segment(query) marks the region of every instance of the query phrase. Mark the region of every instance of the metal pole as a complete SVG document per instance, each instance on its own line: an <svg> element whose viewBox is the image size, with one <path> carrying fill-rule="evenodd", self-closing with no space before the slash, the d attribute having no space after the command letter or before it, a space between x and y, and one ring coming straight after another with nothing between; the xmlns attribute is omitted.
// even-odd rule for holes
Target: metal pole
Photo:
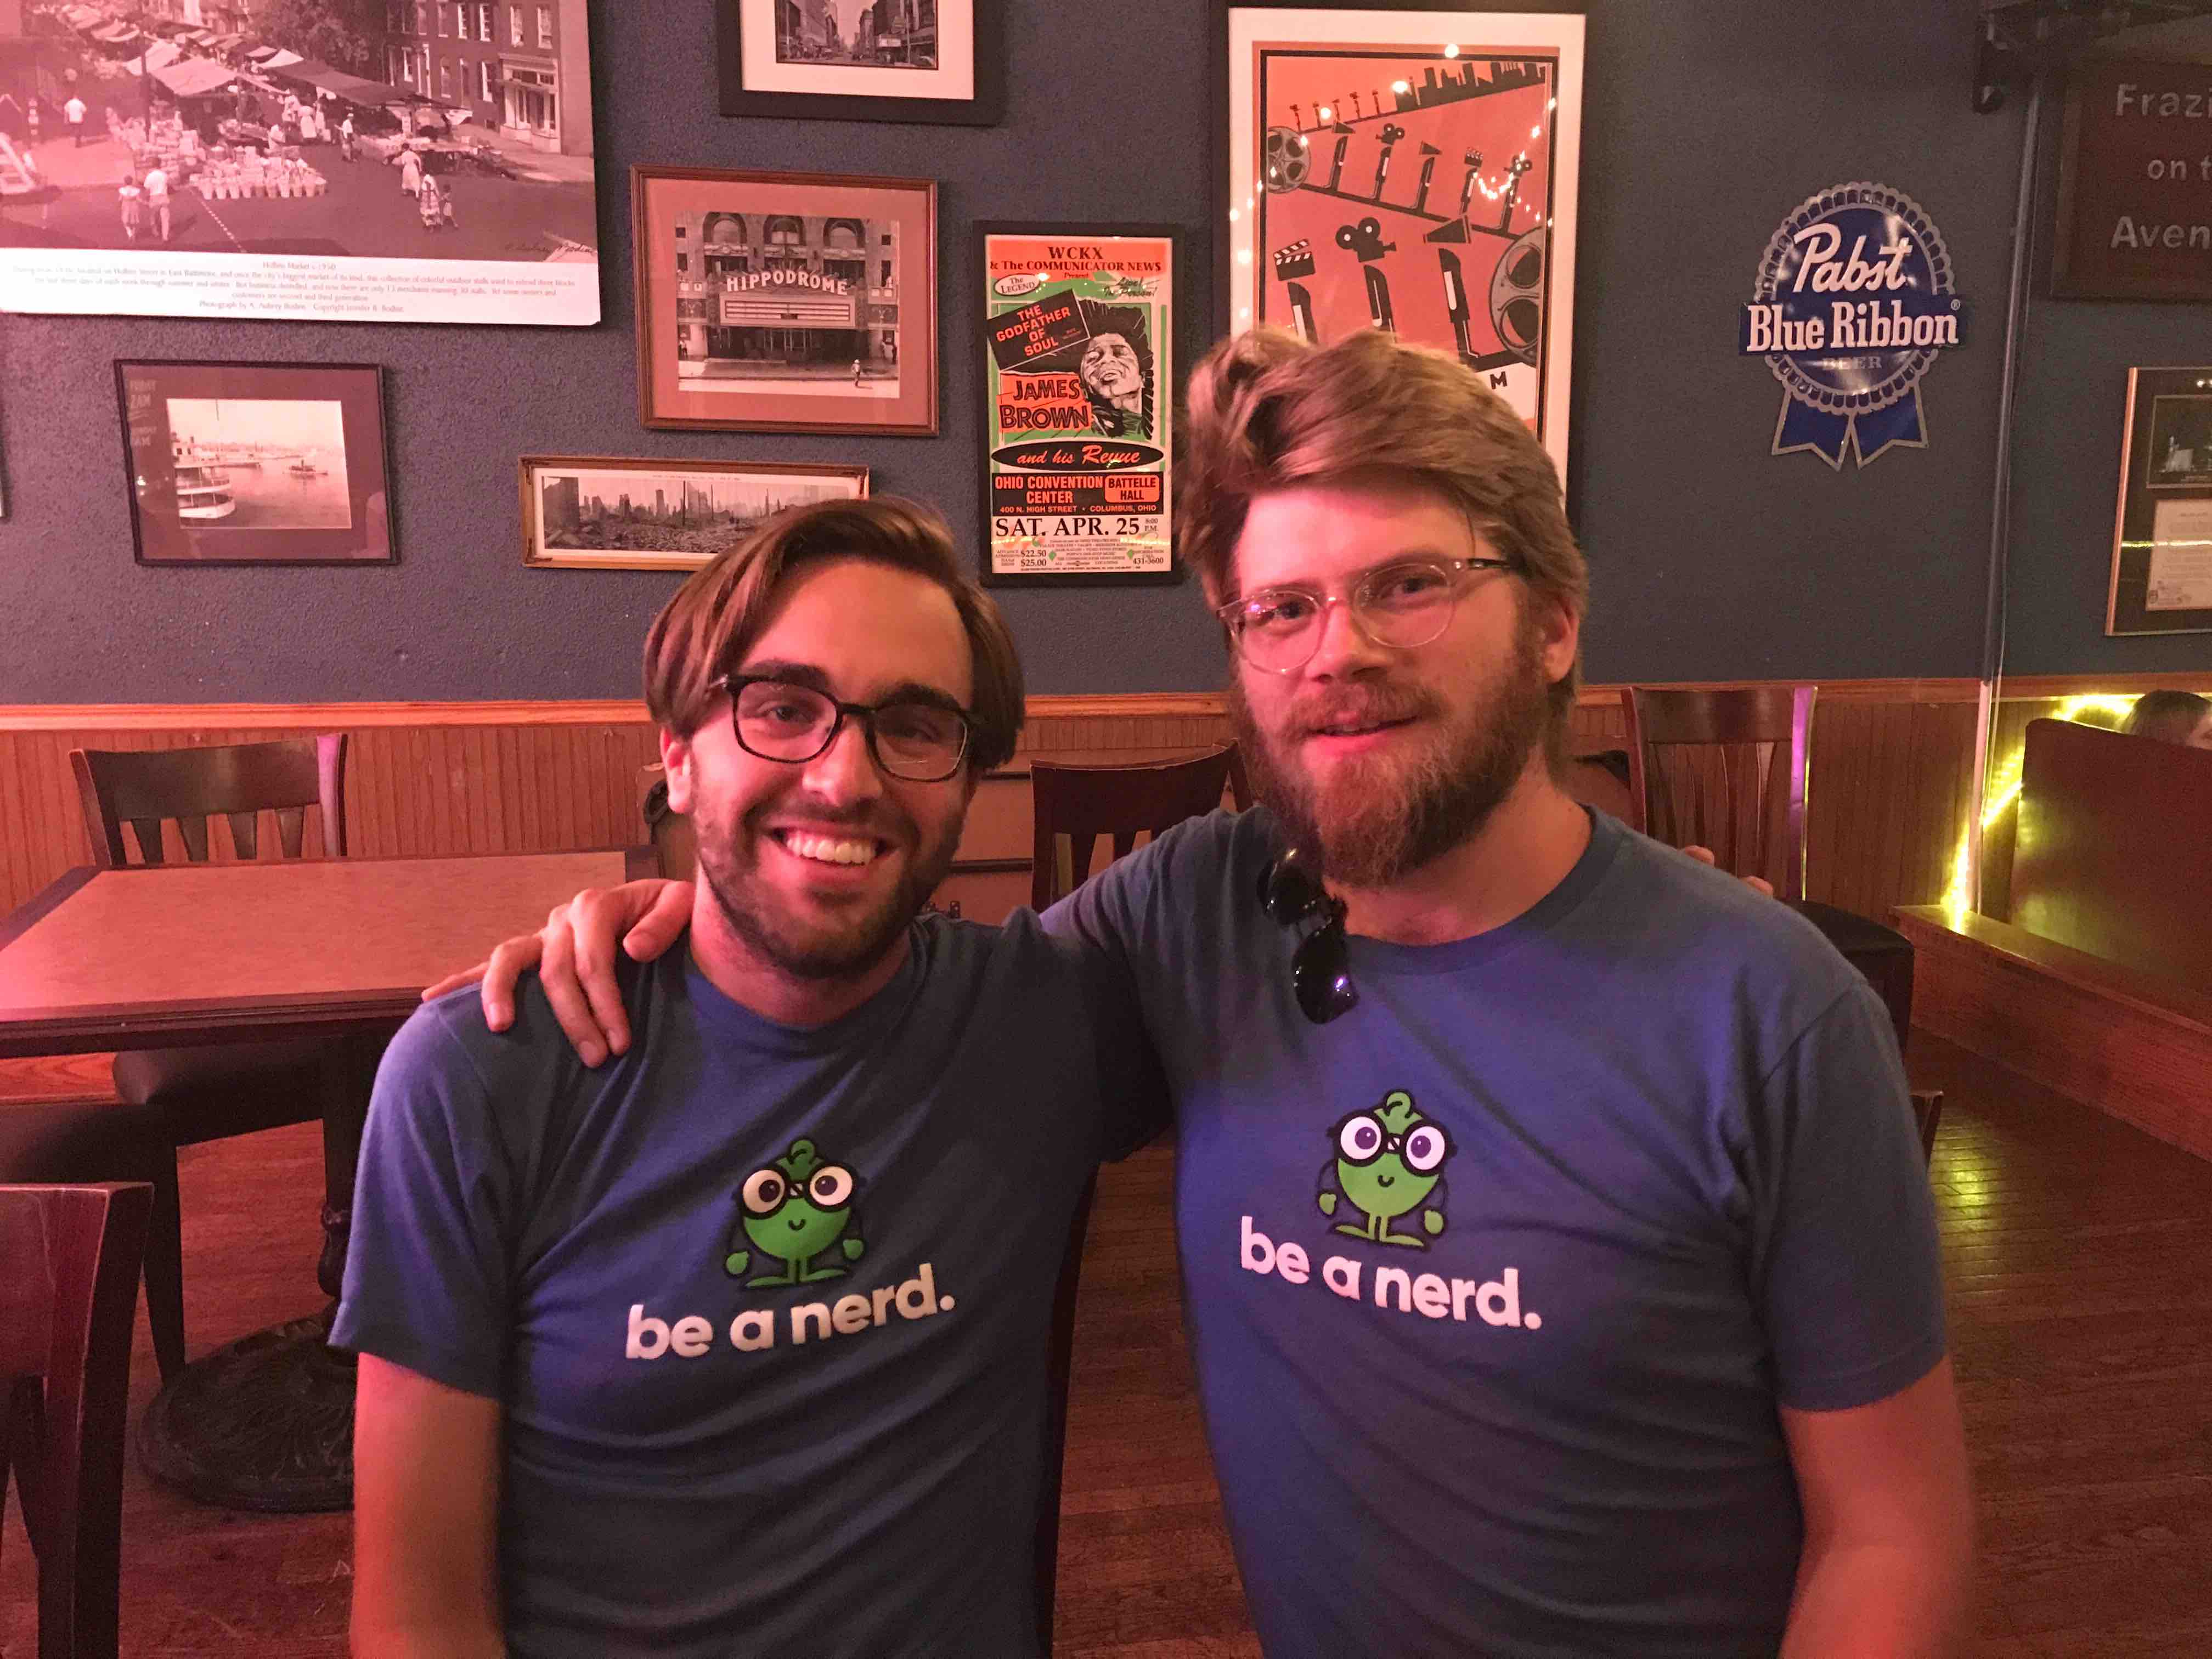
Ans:
<svg viewBox="0 0 2212 1659"><path fill-rule="evenodd" d="M2048 70L2038 69L2027 113L2013 241L2013 257L1996 444L1996 465L1990 525L1990 547L1978 716L1978 764L1972 792L1968 845L1971 865L1969 887L1976 910L1981 909L1982 850L1989 761L2005 645L2005 613L2010 531L2014 422L2021 359L2031 295L2031 261L2042 119L2049 81Z"/></svg>

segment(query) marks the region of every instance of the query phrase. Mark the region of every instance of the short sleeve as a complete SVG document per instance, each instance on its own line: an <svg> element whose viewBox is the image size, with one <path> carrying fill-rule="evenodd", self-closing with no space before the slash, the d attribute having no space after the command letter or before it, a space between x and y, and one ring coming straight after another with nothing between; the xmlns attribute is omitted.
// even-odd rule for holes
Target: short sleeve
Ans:
<svg viewBox="0 0 2212 1659"><path fill-rule="evenodd" d="M1100 1156L1109 1162L1127 1158L1163 1133L1172 1118L1171 1104L1163 1063L1146 1024L1139 974L1139 921L1143 907L1131 893L1153 861L1150 848L1112 865L1047 910L1041 921L1047 932L1078 947L1094 1036L1104 1123Z"/></svg>
<svg viewBox="0 0 2212 1659"><path fill-rule="evenodd" d="M358 1165L343 1291L331 1339L332 1345L374 1356L465 1392L495 1398L503 1394L511 1282L505 1236L514 1182L494 1126L494 1102L474 1063L435 1006L418 1011L392 1040L377 1074Z"/></svg>
<svg viewBox="0 0 2212 1659"><path fill-rule="evenodd" d="M1796 1041L1769 1073L1754 1113L1751 1173L1753 1288L1771 1334L1780 1403L1795 1410L1838 1410L1877 1402L1919 1381L1944 1357L1945 1334L1939 1247L1934 1207L1900 1059L1886 1010L1863 981L1843 992Z"/></svg>

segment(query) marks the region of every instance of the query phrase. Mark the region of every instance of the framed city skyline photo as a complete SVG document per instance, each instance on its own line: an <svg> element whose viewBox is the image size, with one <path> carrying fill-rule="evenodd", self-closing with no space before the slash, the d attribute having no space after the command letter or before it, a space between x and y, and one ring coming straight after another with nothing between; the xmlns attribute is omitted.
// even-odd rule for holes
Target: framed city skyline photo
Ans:
<svg viewBox="0 0 2212 1659"><path fill-rule="evenodd" d="M380 368L374 365L238 363L118 360L115 368L137 558L141 564L299 564L395 562Z"/></svg>
<svg viewBox="0 0 2212 1659"><path fill-rule="evenodd" d="M638 166L633 169L639 417L647 428L733 431L935 435L939 424L934 181Z"/></svg>
<svg viewBox="0 0 2212 1659"><path fill-rule="evenodd" d="M983 410L982 509L987 529L981 579L993 585L1061 586L1172 582L1177 579L1171 532L1177 230L1168 225L985 222L975 227L978 276L973 298L982 324Z"/></svg>
<svg viewBox="0 0 2212 1659"><path fill-rule="evenodd" d="M1329 9L1218 1L1216 267L1224 273L1215 320L1221 333L1270 325L1325 343L1369 325L1456 356L1515 408L1566 475L1584 22L1582 15L1380 7Z"/></svg>
<svg viewBox="0 0 2212 1659"><path fill-rule="evenodd" d="M2108 636L2212 631L2212 367L2200 368L2140 368L2130 370L2106 631Z"/></svg>
<svg viewBox="0 0 2212 1659"><path fill-rule="evenodd" d="M994 126L1002 118L1004 97L1003 0L717 0L721 114Z"/></svg>
<svg viewBox="0 0 2212 1659"><path fill-rule="evenodd" d="M632 458L525 456L520 462L520 503L525 565L544 568L692 571L697 570L769 516L785 508L826 500L862 498L869 493L866 467Z"/></svg>

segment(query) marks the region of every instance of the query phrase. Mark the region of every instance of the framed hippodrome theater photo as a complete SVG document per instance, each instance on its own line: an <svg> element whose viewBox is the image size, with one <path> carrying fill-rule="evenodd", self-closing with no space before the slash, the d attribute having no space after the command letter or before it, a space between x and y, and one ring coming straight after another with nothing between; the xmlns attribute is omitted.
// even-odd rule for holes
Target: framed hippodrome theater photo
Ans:
<svg viewBox="0 0 2212 1659"><path fill-rule="evenodd" d="M734 431L933 435L939 431L934 182L928 180L636 166L632 171L640 420L647 428Z"/></svg>
<svg viewBox="0 0 2212 1659"><path fill-rule="evenodd" d="M1159 225L983 223L976 227L983 391L983 515L988 527L981 578L988 584L1046 586L1170 582L1177 579L1171 532L1176 372L1174 345L1178 243L1175 228Z"/></svg>
<svg viewBox="0 0 2212 1659"><path fill-rule="evenodd" d="M319 564L396 562L380 367L377 365L118 361L115 366L137 556L141 564Z"/></svg>
<svg viewBox="0 0 2212 1659"><path fill-rule="evenodd" d="M2130 371L2106 632L2109 635L2212 631L2212 368L2138 368Z"/></svg>
<svg viewBox="0 0 2212 1659"><path fill-rule="evenodd" d="M1223 5L1216 31L1216 267L1226 275L1216 312L1217 332L1277 325L1322 343L1368 325L1454 354L1513 405L1566 475L1584 27L1583 16L1390 7L1326 9L1264 3Z"/></svg>
<svg viewBox="0 0 2212 1659"><path fill-rule="evenodd" d="M1004 0L717 0L721 114L995 126L1002 117L1005 83Z"/></svg>
<svg viewBox="0 0 2212 1659"><path fill-rule="evenodd" d="M541 568L698 570L769 516L786 508L868 495L868 470L859 466L632 458L525 456L520 462L520 503L525 565Z"/></svg>

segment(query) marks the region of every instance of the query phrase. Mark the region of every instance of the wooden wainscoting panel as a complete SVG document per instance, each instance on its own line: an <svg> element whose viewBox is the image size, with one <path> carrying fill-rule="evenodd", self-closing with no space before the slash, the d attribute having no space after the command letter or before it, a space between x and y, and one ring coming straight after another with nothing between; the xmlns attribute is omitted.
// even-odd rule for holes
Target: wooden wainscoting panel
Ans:
<svg viewBox="0 0 2212 1659"><path fill-rule="evenodd" d="M641 842L635 784L638 766L658 758L654 731L640 702L602 702L0 708L0 913L91 856L65 757L71 747L138 748L251 741L343 728L352 734L347 783L351 851L366 857L569 850ZM1956 848L1971 784L1973 682L1850 682L1824 686L1815 737L1809 868L1812 895L1870 916L1941 896ZM1033 697L1015 769L1031 755L1171 756L1231 740L1230 726L1218 693ZM1616 687L1584 687L1572 716L1577 750L1624 748L1626 737ZM1026 856L1026 799L987 836L992 857ZM308 850L320 852L319 828L309 814ZM1018 831L1023 846L1000 848Z"/></svg>

